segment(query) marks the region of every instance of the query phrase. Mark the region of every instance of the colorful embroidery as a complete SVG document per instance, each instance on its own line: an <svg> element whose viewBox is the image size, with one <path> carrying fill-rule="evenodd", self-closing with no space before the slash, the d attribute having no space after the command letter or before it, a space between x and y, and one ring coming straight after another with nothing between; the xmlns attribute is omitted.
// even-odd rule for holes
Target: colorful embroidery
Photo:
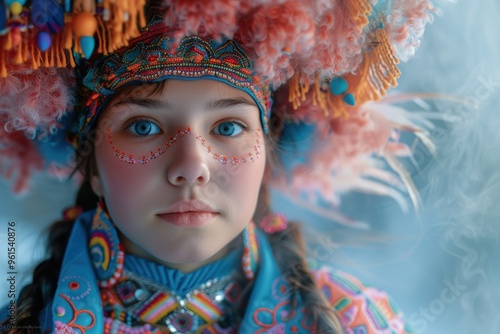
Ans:
<svg viewBox="0 0 500 334"><path fill-rule="evenodd" d="M289 319L289 302L290 301L286 300L279 303L271 309L263 307L256 309L253 315L253 319L257 325L262 328L255 333L273 333L278 334L285 333L285 324Z"/></svg>
<svg viewBox="0 0 500 334"><path fill-rule="evenodd" d="M114 285L121 275L123 268L124 253L120 245L118 235L104 206L104 203L99 202L93 221L91 229L91 237L89 243L90 252L95 270L98 277L100 286L107 286Z"/></svg>
<svg viewBox="0 0 500 334"><path fill-rule="evenodd" d="M224 330L231 334L235 326L231 300L237 300L238 296L234 296L234 291L241 291L241 288L235 290L234 274L217 279L211 280L190 291L186 295L182 296L159 285L129 272L125 271L121 279L113 289L102 288L101 292L106 320L105 333L132 332L147 325L150 333L190 333L194 331L205 333L220 333ZM145 298L138 298L138 296L150 296ZM217 331L218 327L222 331Z"/></svg>
<svg viewBox="0 0 500 334"><path fill-rule="evenodd" d="M372 334L373 333L412 333L405 326L402 319L402 315L397 309L392 307L389 297L384 293L372 288L365 287L355 278L343 273L334 271L331 268L323 267L313 273L319 287L324 293L333 308L339 312L341 319L349 334L360 333Z"/></svg>
<svg viewBox="0 0 500 334"><path fill-rule="evenodd" d="M246 229L244 230L243 235L244 245L242 261L242 265L245 276L248 280L252 280L255 276L259 260L258 255L258 247L257 240L255 234L255 226L253 222L250 222Z"/></svg>
<svg viewBox="0 0 500 334"><path fill-rule="evenodd" d="M173 311L179 306L173 297L173 296L161 291L158 291L138 309L136 310L135 314L142 320L153 324L158 322L165 316L169 314Z"/></svg>
<svg viewBox="0 0 500 334"><path fill-rule="evenodd" d="M62 330L67 330L71 333L76 333L73 328L79 329L81 333L85 333L85 330L93 327L95 323L95 317L90 311L86 310L77 310L71 299L64 295L65 294L60 294L60 298L61 296L70 305L72 312L72 316L71 320L66 324L61 323L63 322L56 323L56 329L58 325L63 334L65 332ZM84 315L87 315L90 319L90 323L86 325L78 324L77 323L78 318L84 318ZM80 321L89 322L89 319L80 319ZM58 310L59 308L63 309L63 307L59 305ZM66 312L61 312L63 316Z"/></svg>
<svg viewBox="0 0 500 334"><path fill-rule="evenodd" d="M67 285L71 291L71 295L67 295L70 299L75 300L79 300L85 297L90 294L91 290L90 282L85 278L81 276L77 275L70 276L66 276L61 279L60 283Z"/></svg>

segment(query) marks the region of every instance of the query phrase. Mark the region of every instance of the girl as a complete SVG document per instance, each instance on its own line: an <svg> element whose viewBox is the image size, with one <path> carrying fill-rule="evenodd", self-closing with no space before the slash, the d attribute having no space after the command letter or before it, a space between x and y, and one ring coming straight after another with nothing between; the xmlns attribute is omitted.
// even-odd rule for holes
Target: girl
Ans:
<svg viewBox="0 0 500 334"><path fill-rule="evenodd" d="M48 259L39 264L33 273L33 282L21 291L14 321L5 320L3 327L22 334L31 326L42 332L81 333L405 333L409 331L393 302L383 292L365 287L349 275L306 261L303 241L298 225L271 211L266 185L298 187L307 181L310 194L318 190L331 197L333 179L326 173L319 177L322 168L332 168L327 159L335 159L336 169L361 169L356 158L384 145L396 152L401 147L387 142L392 124L379 116L367 116L367 110L356 106L383 95L399 74L396 55L403 59L410 54L418 32L430 18L426 0L412 4L359 1L244 3L174 1L169 3L128 1L127 5L81 1L63 15L72 20L75 55L58 45L60 36L67 37L70 32L61 30L47 43L39 25L36 45L24 62L34 68L61 62L61 58L76 62L77 103L73 112L76 121L66 125L71 135L75 123L79 134L73 138L78 159L77 168L85 176L74 209L50 229ZM353 138L362 132L370 138L366 143L342 146L342 128ZM2 63L5 77L24 75L3 56ZM294 151L305 144L313 152L301 166ZM27 19L17 7L11 4L8 22ZM23 51L23 36L17 45L4 45L5 53ZM337 152L326 154L334 130ZM6 115L4 128L21 127ZM13 24L4 41L18 33ZM314 175L303 166L316 162ZM38 64L40 51L44 51L44 64ZM56 2L52 14L63 8ZM39 9L34 1L31 11Z"/></svg>

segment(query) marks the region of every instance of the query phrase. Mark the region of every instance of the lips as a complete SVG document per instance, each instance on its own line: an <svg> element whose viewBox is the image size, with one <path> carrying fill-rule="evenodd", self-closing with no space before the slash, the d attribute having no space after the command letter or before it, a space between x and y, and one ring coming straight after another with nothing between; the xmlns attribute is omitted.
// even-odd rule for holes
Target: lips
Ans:
<svg viewBox="0 0 500 334"><path fill-rule="evenodd" d="M177 226L186 227L198 227L207 223L219 214L208 204L200 200L196 200L184 201L184 200L175 203L168 208L163 212L157 215L159 217L166 222Z"/></svg>
<svg viewBox="0 0 500 334"><path fill-rule="evenodd" d="M209 212L185 212L183 213L170 213L162 214L158 215L161 219L168 223L178 226L183 227L198 227L202 226L206 224L210 221L217 216L217 213Z"/></svg>
<svg viewBox="0 0 500 334"><path fill-rule="evenodd" d="M196 212L206 212L217 213L211 206L204 202L200 200L191 200L187 201L183 200L175 203L169 207L163 212L159 214L177 213Z"/></svg>

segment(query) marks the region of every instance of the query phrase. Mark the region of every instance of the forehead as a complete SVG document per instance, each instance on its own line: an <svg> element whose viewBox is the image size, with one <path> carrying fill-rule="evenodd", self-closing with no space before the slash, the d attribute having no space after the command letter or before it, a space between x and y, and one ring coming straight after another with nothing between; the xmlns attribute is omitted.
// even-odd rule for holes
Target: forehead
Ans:
<svg viewBox="0 0 500 334"><path fill-rule="evenodd" d="M172 117L180 115L187 117L196 117L204 115L208 117L229 116L237 116L261 128L261 115L259 107L250 95L242 90L215 80L198 80L169 80L157 83L149 83L125 88L110 99L98 117L96 125L103 126L103 119L108 126L110 121L114 124L124 122L132 117L141 115L155 117Z"/></svg>
<svg viewBox="0 0 500 334"><path fill-rule="evenodd" d="M203 79L199 80L167 80L162 82L128 87L115 96L110 104L124 102L131 97L142 99L168 100L170 104L191 105L204 105L208 102L212 102L221 99L239 99L246 100L258 108L252 97L244 91L233 87L227 84L215 80Z"/></svg>

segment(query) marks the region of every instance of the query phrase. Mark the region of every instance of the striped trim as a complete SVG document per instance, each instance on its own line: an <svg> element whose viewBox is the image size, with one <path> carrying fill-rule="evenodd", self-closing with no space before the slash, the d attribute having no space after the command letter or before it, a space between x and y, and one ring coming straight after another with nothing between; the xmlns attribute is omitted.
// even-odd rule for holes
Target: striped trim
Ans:
<svg viewBox="0 0 500 334"><path fill-rule="evenodd" d="M175 299L170 295L162 291L158 291L143 306L136 310L136 314L141 320L152 323L156 323L157 322L177 308L179 306Z"/></svg>
<svg viewBox="0 0 500 334"><path fill-rule="evenodd" d="M204 320L209 323L215 321L221 317L223 313L222 309L204 293L200 291L188 297L188 303L186 306L186 308L194 312L198 315Z"/></svg>
<svg viewBox="0 0 500 334"><path fill-rule="evenodd" d="M242 261L242 266L245 277L249 280L252 280L255 276L258 264L259 258L258 249L258 245L255 233L255 225L252 220L249 224L244 231L243 240L244 238L244 245Z"/></svg>

